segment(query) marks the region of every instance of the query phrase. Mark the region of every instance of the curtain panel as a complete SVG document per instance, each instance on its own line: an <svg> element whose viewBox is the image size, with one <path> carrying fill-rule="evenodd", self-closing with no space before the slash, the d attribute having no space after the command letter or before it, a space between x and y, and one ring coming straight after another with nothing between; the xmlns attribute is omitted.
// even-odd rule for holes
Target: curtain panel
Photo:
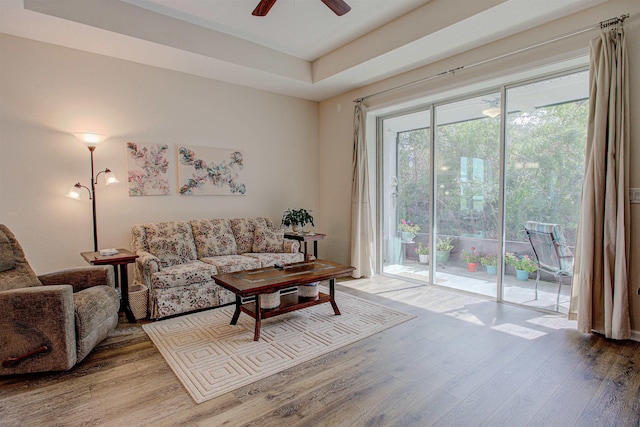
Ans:
<svg viewBox="0 0 640 427"><path fill-rule="evenodd" d="M354 139L352 168L353 168L352 184L351 211L351 265L356 269L352 274L353 278L370 277L373 273L373 257L374 251L372 213L369 189L368 158L365 136L366 120L366 108L360 100L355 106L354 113Z"/></svg>
<svg viewBox="0 0 640 427"><path fill-rule="evenodd" d="M629 107L628 64L625 38L623 29L619 27L611 30L604 30L600 36L592 40L590 46L590 89L585 178L582 194L581 209L577 238L570 312L569 317L577 321L578 330L584 333L597 332L614 339L628 339L631 335L629 308L628 269L629 231L628 168L629 142Z"/></svg>

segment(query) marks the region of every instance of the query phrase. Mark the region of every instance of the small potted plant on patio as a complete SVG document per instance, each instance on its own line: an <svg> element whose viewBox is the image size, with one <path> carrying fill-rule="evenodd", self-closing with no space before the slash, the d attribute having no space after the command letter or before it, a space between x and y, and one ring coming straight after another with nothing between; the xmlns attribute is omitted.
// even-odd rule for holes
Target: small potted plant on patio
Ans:
<svg viewBox="0 0 640 427"><path fill-rule="evenodd" d="M297 233L301 232L304 226L309 223L314 227L314 220L309 211L303 208L298 209L287 209L284 213L282 218L281 225L287 227L291 226L293 231Z"/></svg>
<svg viewBox="0 0 640 427"><path fill-rule="evenodd" d="M402 241L408 242L412 242L415 237L420 230L420 227L416 224L415 224L408 220L401 219L398 226L398 230L401 234Z"/></svg>
<svg viewBox="0 0 640 427"><path fill-rule="evenodd" d="M475 247L471 247L470 251L463 249L462 253L462 257L467 264L468 272L475 272L477 269L477 265L481 258L481 254L477 251Z"/></svg>
<svg viewBox="0 0 640 427"><path fill-rule="evenodd" d="M516 276L517 280L524 281L528 281L530 273L534 272L538 269L536 261L532 257L528 255L524 255L520 256L516 254L507 254L506 258L506 262L514 267L516 271Z"/></svg>
<svg viewBox="0 0 640 427"><path fill-rule="evenodd" d="M429 245L425 246L420 242L415 250L416 254L418 254L420 264L421 263L427 264L429 260Z"/></svg>
<svg viewBox="0 0 640 427"><path fill-rule="evenodd" d="M438 264L446 264L450 256L450 253L454 246L452 242L454 238L450 237L445 238L447 239L440 239L439 237L436 246L436 260Z"/></svg>
<svg viewBox="0 0 640 427"><path fill-rule="evenodd" d="M497 275L497 266L498 258L496 254L484 254L480 259L480 263L484 266L486 267L487 273L489 275L493 275L493 276Z"/></svg>

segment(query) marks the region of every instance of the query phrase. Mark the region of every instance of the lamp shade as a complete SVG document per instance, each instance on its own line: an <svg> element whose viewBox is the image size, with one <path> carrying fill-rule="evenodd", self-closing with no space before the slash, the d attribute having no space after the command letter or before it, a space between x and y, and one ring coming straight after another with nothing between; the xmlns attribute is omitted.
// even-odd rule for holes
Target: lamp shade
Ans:
<svg viewBox="0 0 640 427"><path fill-rule="evenodd" d="M108 185L116 183L120 182L119 181L111 170L107 168L106 170L105 168L105 184Z"/></svg>
<svg viewBox="0 0 640 427"><path fill-rule="evenodd" d="M68 193L67 192L66 196L73 199L80 200L81 198L82 191L82 187L80 183L77 183L73 186L72 186Z"/></svg>
<svg viewBox="0 0 640 427"><path fill-rule="evenodd" d="M91 147L95 147L109 137L100 134L85 132L78 132L73 134L77 139L83 142L86 146Z"/></svg>

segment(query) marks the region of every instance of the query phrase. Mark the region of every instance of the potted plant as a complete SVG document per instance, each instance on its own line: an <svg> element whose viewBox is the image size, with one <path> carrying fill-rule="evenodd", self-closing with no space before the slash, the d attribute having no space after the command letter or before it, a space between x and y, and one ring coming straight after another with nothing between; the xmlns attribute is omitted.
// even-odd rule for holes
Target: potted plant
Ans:
<svg viewBox="0 0 640 427"><path fill-rule="evenodd" d="M438 264L446 264L450 256L450 252L454 246L452 242L453 238L448 236L446 239L440 239L439 237L436 246L436 260Z"/></svg>
<svg viewBox="0 0 640 427"><path fill-rule="evenodd" d="M420 231L420 227L416 224L413 224L410 220L401 219L398 227L398 231L400 231L402 241L409 242L413 241L416 235Z"/></svg>
<svg viewBox="0 0 640 427"><path fill-rule="evenodd" d="M415 250L416 254L418 254L420 264L421 263L427 264L429 260L429 245L425 246L420 242Z"/></svg>
<svg viewBox="0 0 640 427"><path fill-rule="evenodd" d="M462 257L467 264L468 270L470 272L475 272L477 269L477 265L481 258L481 254L477 251L475 247L471 247L470 251L463 249L462 253Z"/></svg>
<svg viewBox="0 0 640 427"><path fill-rule="evenodd" d="M487 274L492 275L497 275L497 266L498 258L496 254L484 254L480 259L480 263L484 266L486 267L487 273Z"/></svg>
<svg viewBox="0 0 640 427"><path fill-rule="evenodd" d="M528 281L530 273L535 272L538 268L535 260L531 256L527 255L518 256L517 254L507 254L506 258L506 262L514 267L516 271L516 276L517 280L524 281Z"/></svg>
<svg viewBox="0 0 640 427"><path fill-rule="evenodd" d="M301 232L304 226L309 223L313 226L315 226L313 216L311 216L310 212L303 208L298 209L287 209L284 213L282 218L281 225L287 227L291 226L293 231L297 233Z"/></svg>

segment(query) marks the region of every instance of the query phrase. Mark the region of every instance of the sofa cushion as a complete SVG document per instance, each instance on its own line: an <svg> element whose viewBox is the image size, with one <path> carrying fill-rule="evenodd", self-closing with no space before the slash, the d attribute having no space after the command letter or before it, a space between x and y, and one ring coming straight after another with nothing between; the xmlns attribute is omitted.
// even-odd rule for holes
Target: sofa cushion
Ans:
<svg viewBox="0 0 640 427"><path fill-rule="evenodd" d="M269 227L273 228L273 225L270 219L261 217L255 217L251 218L236 218L230 220L237 247L237 253L241 254L249 252L253 252L253 248L255 229L256 225L260 225L264 227Z"/></svg>
<svg viewBox="0 0 640 427"><path fill-rule="evenodd" d="M211 264L196 260L185 263L164 268L162 271L151 274L152 289L166 289L187 286L211 281L213 275L218 273L216 266Z"/></svg>
<svg viewBox="0 0 640 427"><path fill-rule="evenodd" d="M198 260L207 257L237 254L237 246L229 219L208 219L206 220L196 220L190 221L192 228L198 256Z"/></svg>
<svg viewBox="0 0 640 427"><path fill-rule="evenodd" d="M287 264L296 262L300 262L304 260L304 254L300 252L294 253L247 253L242 256L254 258L260 261L260 267L267 267L275 265L276 263L281 264Z"/></svg>
<svg viewBox="0 0 640 427"><path fill-rule="evenodd" d="M145 225L146 237L149 248L149 252L160 259L161 267L166 267L185 263L197 259L197 253L193 237L191 225L187 222L183 221L177 221L175 222L164 222L148 224Z"/></svg>
<svg viewBox="0 0 640 427"><path fill-rule="evenodd" d="M251 257L240 255L226 255L228 256L211 257L200 260L209 264L215 265L220 273L230 273L245 270L260 268L261 264L259 260Z"/></svg>
<svg viewBox="0 0 640 427"><path fill-rule="evenodd" d="M284 229L273 229L260 225L256 225L254 235L253 252L260 253L280 253L284 252Z"/></svg>

